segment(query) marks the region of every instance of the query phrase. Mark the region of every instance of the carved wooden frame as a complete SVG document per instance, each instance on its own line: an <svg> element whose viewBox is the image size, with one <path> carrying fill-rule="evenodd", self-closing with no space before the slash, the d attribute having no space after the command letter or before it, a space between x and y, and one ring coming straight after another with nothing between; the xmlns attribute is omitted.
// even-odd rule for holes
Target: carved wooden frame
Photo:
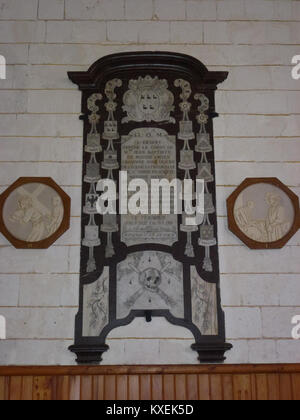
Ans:
<svg viewBox="0 0 300 420"><path fill-rule="evenodd" d="M0 195L0 231L13 246L18 249L47 249L65 233L70 228L70 215L71 199L56 183L52 178L42 177L21 177ZM43 240L36 242L29 242L23 241L13 236L6 227L3 217L3 209L6 201L12 192L20 187L32 183L43 184L48 186L55 190L60 197L62 201L64 209L64 215L60 227L49 237Z"/></svg>
<svg viewBox="0 0 300 420"><path fill-rule="evenodd" d="M244 243L251 249L259 250L262 249L280 249L284 247L292 237L296 234L300 227L300 220L299 199L297 195L295 194L277 178L246 178L243 182L230 196L227 200L228 218L229 229ZM237 199L244 190L250 186L263 183L276 186L284 192L291 200L294 210L294 220L288 233L280 240L273 242L258 242L248 237L238 226L234 214L235 204Z"/></svg>
<svg viewBox="0 0 300 420"><path fill-rule="evenodd" d="M188 328L193 333L196 342L192 347L199 355L200 363L219 363L225 360L224 353L233 347L225 341L225 323L224 314L221 307L221 300L219 284L219 265L218 248L215 242L211 252L215 270L211 273L206 273L200 268L196 258L183 257L185 244L178 242L176 246L171 247L157 244L151 244L137 245L128 247L121 243L119 234L113 233L113 245L117 244L117 253L112 257L106 258L103 246L95 246L98 262L96 271L88 273L86 269L86 262L88 258L88 252L85 246L81 248L80 287L79 311L76 317L75 326L75 344L69 349L76 354L78 364L99 364L102 360L102 354L110 348L106 344L106 339L110 331L118 327L130 324L135 317L145 317L149 323L153 317L164 317L172 324ZM87 72L68 72L70 80L77 85L82 92L82 114L79 118L84 121L84 145L87 146L87 137L93 120L89 118L91 111L96 114L100 106L97 101L103 98L104 85L111 79L118 77L134 78L138 76L157 75L167 78L175 76L186 79L194 83L196 92L205 92L209 99L209 106L204 110L207 112L209 133L212 144L213 142L213 125L212 120L219 115L215 111L215 97L214 93L218 84L224 81L228 76L228 72L211 72L199 61L189 56L175 53L157 52L132 53L116 54L102 58L92 65ZM149 250L168 253L176 259L181 256L179 260L184 263L184 319L175 318L168 310L132 310L126 318L121 320L116 318L117 265L132 253ZM98 337L89 337L83 336L83 316L84 286L95 283L104 272L104 266L109 266L111 270L109 284L109 322ZM197 272L206 282L216 285L216 298L218 327L218 335L204 336L192 322L191 305L191 278L190 269L192 265L196 266ZM85 196L88 192L84 175L90 158L84 152L83 165L83 189L82 206L85 206ZM213 148L213 144L208 164L214 172L215 166ZM217 221L216 213L212 216L214 227L214 233L217 238ZM85 215L82 219L82 239L87 219ZM215 182L212 182L212 193L215 202L216 189ZM100 233L101 243L106 243L106 237ZM198 102L194 103L193 111L196 116ZM137 124L129 122L129 128L134 129ZM97 215L99 227L103 216ZM94 102L88 105L89 97ZM125 115L119 111L119 118ZM102 153L102 149L98 147L98 153ZM98 119L97 124L102 126ZM120 158L120 150L117 157ZM148 121L145 125L150 126Z"/></svg>

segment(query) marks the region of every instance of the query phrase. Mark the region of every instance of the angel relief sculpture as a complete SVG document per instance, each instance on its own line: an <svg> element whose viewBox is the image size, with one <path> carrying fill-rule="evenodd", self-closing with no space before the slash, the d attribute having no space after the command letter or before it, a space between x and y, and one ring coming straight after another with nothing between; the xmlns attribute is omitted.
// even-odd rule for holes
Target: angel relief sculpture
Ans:
<svg viewBox="0 0 300 420"><path fill-rule="evenodd" d="M124 103L123 110L128 114L122 121L122 123L128 123L129 121L142 122L144 121L149 122L153 121L158 122L167 121L175 124L175 119L169 115L174 109L174 96L170 90L168 90L168 84L167 80L162 80L157 77L146 76L145 78L140 77L136 80L131 80L129 83L129 89L125 94L123 99Z"/></svg>

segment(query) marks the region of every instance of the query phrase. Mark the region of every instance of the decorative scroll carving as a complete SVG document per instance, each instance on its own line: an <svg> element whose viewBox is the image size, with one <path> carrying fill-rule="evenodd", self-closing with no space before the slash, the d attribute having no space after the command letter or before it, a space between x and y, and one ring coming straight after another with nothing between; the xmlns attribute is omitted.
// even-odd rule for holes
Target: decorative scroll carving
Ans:
<svg viewBox="0 0 300 420"><path fill-rule="evenodd" d="M124 104L123 109L127 114L127 117L123 118L122 123L128 123L129 121L142 122L144 121L149 122L153 121L156 122L168 121L171 123L175 123L175 119L169 115L174 109L174 96L168 88L168 84L167 80L161 80L157 77L145 76L147 77L140 77L136 80L131 80L129 83L129 89L125 94L123 100Z"/></svg>

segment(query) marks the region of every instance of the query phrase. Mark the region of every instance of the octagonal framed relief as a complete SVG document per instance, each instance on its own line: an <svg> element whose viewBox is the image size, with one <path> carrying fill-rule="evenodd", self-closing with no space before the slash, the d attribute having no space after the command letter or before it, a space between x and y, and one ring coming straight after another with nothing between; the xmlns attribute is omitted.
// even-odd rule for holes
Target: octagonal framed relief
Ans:
<svg viewBox="0 0 300 420"><path fill-rule="evenodd" d="M300 222L299 199L294 193L277 178L247 178L234 192L227 201L229 228L235 235L251 249L279 249L284 247L300 228Z"/></svg>
<svg viewBox="0 0 300 420"><path fill-rule="evenodd" d="M70 211L71 199L51 178L21 177L4 192L0 197L0 231L13 246L18 249L44 249L48 248L61 236L69 229L70 223Z"/></svg>

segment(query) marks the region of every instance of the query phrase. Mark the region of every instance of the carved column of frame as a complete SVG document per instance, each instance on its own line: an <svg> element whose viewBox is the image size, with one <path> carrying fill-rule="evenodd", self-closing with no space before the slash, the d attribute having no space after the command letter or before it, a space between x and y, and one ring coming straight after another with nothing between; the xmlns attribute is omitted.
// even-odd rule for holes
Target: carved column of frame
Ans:
<svg viewBox="0 0 300 420"><path fill-rule="evenodd" d="M233 347L225 342L225 322L221 304L219 284L219 263L217 239L216 196L213 136L213 118L217 116L215 112L215 92L217 85L227 78L227 72L209 72L202 63L189 56L173 53L126 53L109 56L99 60L86 72L70 72L69 76L82 92L82 119L84 123L82 242L80 272L80 294L79 311L76 317L75 344L69 349L76 354L78 364L96 364L102 362L102 354L109 349L105 342L112 329L131 323L135 317L145 317L149 323L153 317L164 317L172 324L188 328L195 336L195 343L192 347L199 355L200 362L221 362L225 360L224 353ZM124 186L119 183L119 171L127 171L128 181L134 178L142 178L149 184L152 179L203 179L205 187L205 214L201 227L189 226L186 222L187 214L132 215L128 214L106 215L102 216L96 212L96 183L101 178L109 178L115 182L119 193ZM100 139L108 145L102 150ZM118 210L120 193L115 204Z"/></svg>

